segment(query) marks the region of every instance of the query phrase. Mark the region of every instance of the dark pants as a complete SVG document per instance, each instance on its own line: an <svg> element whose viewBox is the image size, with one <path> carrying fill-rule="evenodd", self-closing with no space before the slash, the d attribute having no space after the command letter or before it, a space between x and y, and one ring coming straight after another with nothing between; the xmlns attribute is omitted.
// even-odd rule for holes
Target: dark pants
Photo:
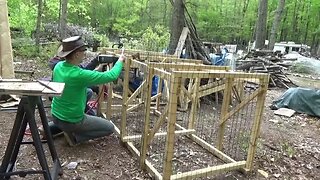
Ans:
<svg viewBox="0 0 320 180"><path fill-rule="evenodd" d="M114 131L114 127L112 123L108 120L96 116L92 116L85 114L83 119L81 122L77 123L69 123L65 121L60 120L57 118L53 116L53 121L56 126L57 126L63 131L75 137L76 143L81 143L87 141L91 139L95 139L101 137L107 136L113 133Z"/></svg>
<svg viewBox="0 0 320 180"><path fill-rule="evenodd" d="M55 135L60 133L63 131L54 123L50 123L49 121L49 127L52 134L53 135ZM91 115L92 116L96 116L96 112L89 106L88 105L87 103L86 105L85 110L85 114ZM87 102L90 100L93 95L93 90L91 88L87 88Z"/></svg>

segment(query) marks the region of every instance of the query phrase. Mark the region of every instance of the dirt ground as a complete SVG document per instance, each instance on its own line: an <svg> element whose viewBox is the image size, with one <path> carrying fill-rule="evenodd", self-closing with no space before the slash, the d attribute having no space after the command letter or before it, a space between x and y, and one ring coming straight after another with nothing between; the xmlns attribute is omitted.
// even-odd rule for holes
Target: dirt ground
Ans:
<svg viewBox="0 0 320 180"><path fill-rule="evenodd" d="M211 179L300 179L318 179L320 176L320 119L302 114L295 114L292 118L287 118L278 116L268 107L272 101L278 98L286 89L277 89L268 90L267 98L265 105L264 120L261 127L261 135L254 164L255 172L262 170L268 173L268 178L265 178L257 173L250 176L229 174L225 176L219 176ZM138 161L126 148L120 145L118 136L113 135L112 136L99 139L74 147L69 147L63 137L59 137L55 139L55 143L56 149L63 167L64 174L58 179L85 179L104 179L109 180L118 179L122 180L137 179L152 179L149 175L139 169ZM0 160L1 160L11 132L15 116L16 111L0 111L0 124L1 128L0 137ZM38 161L33 147L29 145L23 145L20 150L18 159L16 164L18 169L29 168L39 168ZM30 66L24 66L23 70L36 70L36 77L44 77L46 69L39 70L37 66L31 60ZM76 169L68 169L68 163L77 161L78 165ZM29 175L26 179L44 179L40 176L33 176ZM22 68L17 62L16 69ZM20 177L12 177L12 179L20 179ZM26 135L25 139L31 138ZM48 107L47 111L51 110Z"/></svg>

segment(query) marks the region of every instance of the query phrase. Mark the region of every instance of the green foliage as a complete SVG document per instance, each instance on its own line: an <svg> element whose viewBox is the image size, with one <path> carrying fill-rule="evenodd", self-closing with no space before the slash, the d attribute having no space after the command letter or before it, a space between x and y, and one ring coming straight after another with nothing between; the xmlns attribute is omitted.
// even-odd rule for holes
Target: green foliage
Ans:
<svg viewBox="0 0 320 180"><path fill-rule="evenodd" d="M44 45L40 47L40 51L38 54L37 49L37 47L33 44L26 43L21 45L14 48L13 53L15 57L22 57L26 59L31 59L36 57L38 58L40 63L47 63L48 59L49 59L55 55L57 50L58 45L58 41L57 43L47 44L49 45Z"/></svg>
<svg viewBox="0 0 320 180"><path fill-rule="evenodd" d="M146 38L152 38L159 45L159 49L164 47L167 40L167 34L159 34L158 27L167 28L170 23L172 7L170 1L156 0L120 0L84 0L80 1L74 0L69 0L68 5L68 23L81 26L87 27L101 34L101 38L104 36L114 39L119 36L138 38L143 38L143 45L150 49L157 49L154 44L150 46L151 40L147 41ZM247 42L253 40L257 16L258 0L231 0L227 1L215 0L187 0L186 3L188 10L193 19L199 35L200 39L224 43ZM285 10L278 34L278 41L294 41L311 45L316 43L320 33L319 18L320 0L312 0L296 1L286 1ZM11 27L17 27L23 29L27 38L35 29L37 14L37 1L31 0L9 0L8 4L10 16L10 23ZM44 23L59 23L59 6L60 0L44 1L42 18ZM269 1L268 14L268 27L270 32L275 12L277 8L278 1ZM160 37L164 37L163 41ZM107 40L103 43L107 44Z"/></svg>
<svg viewBox="0 0 320 180"><path fill-rule="evenodd" d="M100 34L94 34L94 38L99 41L100 41L100 46L103 47L109 47L110 41L109 43L109 39L105 36Z"/></svg>
<svg viewBox="0 0 320 180"><path fill-rule="evenodd" d="M293 146L292 146L287 142L285 142L281 144L281 150L284 155L286 155L291 158L296 154L296 151Z"/></svg>
<svg viewBox="0 0 320 180"><path fill-rule="evenodd" d="M43 23L47 23L58 22L59 16L59 6L60 0L51 0L49 1L44 1L43 16Z"/></svg>
<svg viewBox="0 0 320 180"><path fill-rule="evenodd" d="M166 48L168 44L170 35L168 29L162 26L156 25L154 28L148 27L143 34L141 40L141 45L140 49L144 49L150 51L160 51Z"/></svg>
<svg viewBox="0 0 320 180"><path fill-rule="evenodd" d="M37 16L37 6L31 1L11 0L9 1L8 2L8 9L10 14L9 19L11 28L12 27L17 27L22 28L27 35L30 35L31 33L35 28Z"/></svg>

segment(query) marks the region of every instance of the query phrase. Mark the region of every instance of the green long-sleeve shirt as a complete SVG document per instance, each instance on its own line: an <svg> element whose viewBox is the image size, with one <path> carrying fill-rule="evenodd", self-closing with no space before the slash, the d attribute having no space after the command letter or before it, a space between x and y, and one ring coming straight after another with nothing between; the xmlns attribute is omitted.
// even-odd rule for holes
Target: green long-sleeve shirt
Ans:
<svg viewBox="0 0 320 180"><path fill-rule="evenodd" d="M55 67L53 71L53 82L61 82L65 83L65 87L63 92L60 97L54 97L51 106L52 110L51 111L53 115L61 120L72 123L76 123L81 121L84 116L84 111L86 104L86 89L88 86L101 84L110 82L116 80L120 74L122 69L123 63L118 61L110 71L102 72L88 70L82 69L75 65L69 63L65 61L60 61Z"/></svg>

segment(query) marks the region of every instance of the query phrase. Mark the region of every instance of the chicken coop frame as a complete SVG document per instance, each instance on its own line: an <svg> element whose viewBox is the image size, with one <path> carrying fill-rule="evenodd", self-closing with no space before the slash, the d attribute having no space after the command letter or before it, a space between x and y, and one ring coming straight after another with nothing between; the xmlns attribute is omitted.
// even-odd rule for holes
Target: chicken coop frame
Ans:
<svg viewBox="0 0 320 180"><path fill-rule="evenodd" d="M115 126L121 140L133 153L139 157L141 168L154 175L155 179L190 179L218 174L233 170L241 170L252 171L254 155L257 147L257 141L260 129L266 93L268 87L269 75L256 73L245 73L229 71L229 67L219 66L207 66L199 64L199 61L191 60L183 60L172 57L161 57L161 55L154 56L148 60L148 53L142 53L142 57L145 57L146 61L141 61L129 58L125 63L123 85L123 89L121 111L121 122L119 127ZM238 112L255 98L257 103L250 135L250 140L246 158L238 162L224 153L223 145L226 123L231 116ZM174 140L179 136L185 136L224 162L224 164L213 166L177 174L173 174L172 167L172 162L174 150ZM223 92L223 97L219 123L217 140L214 146L203 139L196 135L194 124L200 97L217 92ZM147 158L147 154L150 143L157 137L165 137L165 155L163 161L163 171L159 172ZM130 135L127 131L127 114L141 106L145 107L144 108L143 132L138 135ZM131 68L138 68L146 77L139 87L133 92L129 94L129 72ZM188 104L191 104L189 115L188 127L183 127L176 122L177 117L178 103L185 111ZM242 96L243 84L251 81L258 82L259 86L253 93L246 97ZM164 81L159 81L158 92L156 95L150 96L152 85L152 77L159 76ZM239 104L231 110L228 108L232 97L231 95L236 88L238 96L241 100ZM223 84L217 84L209 81L206 85L201 85L200 82L202 78L223 80ZM165 93L168 102L163 111L159 112L160 99ZM158 118L152 128L150 126L150 114L156 114ZM166 122L166 132L158 132L160 128ZM107 106L112 107L112 98L108 98ZM141 144L140 148L136 147L133 142L138 140ZM184 86L185 79L190 79L188 86ZM112 111L106 111L107 117L111 115ZM166 87L164 91L159 90L162 86ZM151 101L155 101L153 106ZM110 89L112 94L112 88L108 88Z"/></svg>

